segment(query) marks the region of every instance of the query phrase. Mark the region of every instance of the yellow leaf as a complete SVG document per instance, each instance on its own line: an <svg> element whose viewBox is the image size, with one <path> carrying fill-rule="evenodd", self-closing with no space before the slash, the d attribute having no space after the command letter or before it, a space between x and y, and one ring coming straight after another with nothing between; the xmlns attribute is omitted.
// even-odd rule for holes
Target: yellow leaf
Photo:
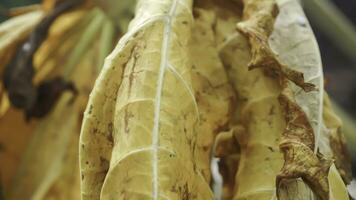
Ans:
<svg viewBox="0 0 356 200"><path fill-rule="evenodd" d="M280 13L272 31L275 1L255 1L245 1L244 22L239 23L239 29L249 40L251 47L251 55L247 52L249 45L242 35L235 33L230 21L218 22L217 31L221 42L220 46L222 59L225 65L229 70L229 75L238 96L235 122L244 126L245 133L240 135L238 140L241 147L241 156L236 177L236 193L234 199L277 199L276 189L279 189L279 199L314 199L316 194L323 199L327 199L329 188L327 176L329 172L330 156L313 153L319 149L323 154L329 152L333 155L329 145L323 146L329 139L324 139L328 131L323 130L324 123L322 115L323 109L323 80L319 53L314 36L298 3L292 0L286 1L278 1ZM285 63L283 67L304 73L307 82L321 88L317 91L307 93L289 81L293 81L307 91L304 80L295 79L284 72L280 73L273 68L248 71L248 65L274 65L276 61ZM290 137L289 141L294 150L286 151L286 139L282 141L281 147L285 154L283 159L278 147L283 134ZM282 175L278 173L284 161L286 161L284 169L290 169L295 172L282 171L289 179L284 179L284 184L276 185L275 181L280 182ZM232 19L235 17L225 16L230 12L226 12L224 18ZM274 62L268 59L273 57ZM314 191L309 190L309 185ZM238 22L237 16L234 22ZM304 179L295 179L300 177Z"/></svg>
<svg viewBox="0 0 356 200"><path fill-rule="evenodd" d="M210 168L211 150L216 135L227 127L232 113L232 103L234 99L234 94L230 85L226 72L218 54L214 31L212 27L216 19L215 13L196 8L194 12L196 16L194 25L192 32L192 38L190 48L190 55L193 61L192 78L192 82L194 93L191 98L196 99L197 107L200 119L199 125L197 129L197 146L195 152L197 167L204 176L207 182L210 182Z"/></svg>
<svg viewBox="0 0 356 200"><path fill-rule="evenodd" d="M188 199L192 198L203 199L213 199L213 195L204 177L200 171L194 155L194 149L198 143L196 130L199 122L199 113L197 113L197 104L192 93L191 69L193 64L189 49L190 36L192 29L192 2L188 0L180 1L173 0L167 1L143 0L138 2L135 18L130 24L129 31L120 41L117 47L107 59L102 72L97 81L93 91L85 114L81 136L80 153L82 179L82 199L119 199L123 198L136 199Z"/></svg>

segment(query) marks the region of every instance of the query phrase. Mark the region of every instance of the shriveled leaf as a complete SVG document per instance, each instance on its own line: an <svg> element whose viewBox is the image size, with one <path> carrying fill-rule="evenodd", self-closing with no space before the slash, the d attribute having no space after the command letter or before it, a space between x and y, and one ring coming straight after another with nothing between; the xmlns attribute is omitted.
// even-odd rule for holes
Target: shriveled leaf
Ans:
<svg viewBox="0 0 356 200"><path fill-rule="evenodd" d="M279 6L281 11L274 27L274 20L277 13L277 5L275 1L258 1L252 0L244 2L244 21L238 24L238 29L249 38L252 54L252 59L250 64L250 68L263 67L268 68L270 74L277 74L276 80L280 79L283 90L279 98L280 103L285 116L286 126L280 146L284 154L284 158L285 162L281 174L278 175L276 180L277 188L277 195L279 195L283 184L290 184L286 180L301 177L321 199L328 199L329 193L329 189L327 176L331 162L325 159L320 154L314 154L317 150L317 146L315 140L319 136L320 128L322 124L321 114L323 89L319 87L319 92L310 100L303 97L312 95L303 93L312 91L315 86L313 83L306 83L304 79L304 74L308 74L313 79L318 80L319 86L323 86L320 63L313 64L321 59L319 55L315 55L314 51L318 53L318 48L309 48L315 46L315 40L311 31L307 27L307 23L302 11L296 1L283 1ZM304 48L312 51L306 55L313 57L307 62L304 60L290 59L290 53L298 58L301 52L305 53ZM317 116L307 116L315 113L315 112L304 113L303 107L314 109L316 103ZM269 37L272 48L286 64L282 64L270 47L267 41ZM293 85L289 80L303 89L296 94L293 90ZM298 19L304 19L306 23L301 26L298 23ZM315 132L310 121L315 121L316 125ZM302 103L295 101L298 97L303 99ZM295 65L294 68L288 67L290 65ZM300 73L300 68L305 70ZM289 51L294 49L298 52ZM306 30L300 28L306 27ZM312 63L308 63L311 59ZM303 67L307 65L308 68Z"/></svg>
<svg viewBox="0 0 356 200"><path fill-rule="evenodd" d="M240 34L235 34L235 25L233 22L229 32L225 31L220 33L226 34L225 38L230 38L228 33L236 35L225 44L221 50L221 56L224 63L228 70L231 81L237 94L237 108L233 123L243 127L238 135L238 141L241 149L241 153L235 181L235 194L233 198L237 200L244 199L276 199L275 188L275 179L281 168L283 163L283 158L279 150L278 146L281 135L285 127L282 111L278 102L278 96L281 89L277 81L271 77L265 75L262 69L248 70L248 64L251 58L248 42L244 36Z"/></svg>
<svg viewBox="0 0 356 200"><path fill-rule="evenodd" d="M280 101L285 109L286 115L287 126L284 140L281 145L281 149L285 148L285 156L288 156L283 170L287 170L282 176L292 172L291 177L302 177L304 180L320 198L324 199L333 198L329 196L328 176L331 159L336 153L330 147L335 145L330 145L330 131L324 128L323 111L329 108L323 106L324 91L323 88L323 77L319 50L315 39L305 16L302 10L296 1L281 1L279 5L280 7L280 13L277 19L273 33L270 38L269 42L273 50L277 53L280 60L285 63L293 69L303 73L306 81L316 86L317 91L305 92L297 86L288 83L280 97ZM288 161L295 162L288 167L286 166ZM309 157L310 162L306 162L305 157ZM344 144L340 144L341 148L345 148ZM342 162L348 162L344 158ZM299 152L295 154L291 152Z"/></svg>
<svg viewBox="0 0 356 200"><path fill-rule="evenodd" d="M216 139L216 146L214 154L216 156L220 159L213 158L214 164L218 164L219 170L212 171L213 181L213 187L216 199L230 199L234 196L235 176L240 156L238 151L239 149L238 144L233 133L238 132L242 132L243 128L237 128L233 127L234 131L230 130L229 131L220 133ZM202 18L201 15L205 12L215 16L211 24L211 26L215 34L215 44L211 46L216 46L218 50L223 48L236 34L227 35L234 31L236 22L240 20L241 6L229 1L217 1L213 0L211 1L203 0L194 2L195 10L199 10L201 12L193 12L196 19ZM235 108L236 104L235 105L236 96L232 100L232 108ZM225 131L229 128L227 126L221 127L221 131ZM212 166L213 169L218 166ZM205 31L201 33L204 35ZM204 44L204 41L200 42Z"/></svg>
<svg viewBox="0 0 356 200"><path fill-rule="evenodd" d="M315 85L305 82L303 73L290 68L290 67L280 62L280 61L270 47L268 43L268 39L272 33L275 19L278 14L278 7L275 0L266 0L262 1L258 0L245 0L244 3L243 18L242 22L238 22L237 29L248 37L251 48L252 57L248 67L251 69L261 67L269 68L272 73L277 73L284 76L296 84L301 87L306 91L314 90Z"/></svg>
<svg viewBox="0 0 356 200"><path fill-rule="evenodd" d="M190 50L194 65L192 71L192 81L199 114L201 119L197 130L197 147L195 151L195 159L197 163L197 167L203 174L207 182L213 181L213 188L216 199L222 194L219 191L223 181L218 169L218 159L213 158L211 162L213 142L217 133L226 129L232 112L232 103L234 99L234 94L228 80L227 75L218 55L217 45L214 30L216 20L216 16L214 12L195 7L194 9L195 25L193 29L192 42ZM209 180L211 175L214 180Z"/></svg>
<svg viewBox="0 0 356 200"><path fill-rule="evenodd" d="M233 123L242 127L237 135L241 151L235 182L235 194L233 199L276 199L275 186L275 178L282 166L283 162L283 158L279 150L278 146L280 138L285 126L281 109L278 102L278 96L280 92L280 88L277 80L266 75L261 68L250 71L248 69L248 64L251 59L248 40L241 34L236 32L236 23L240 21L240 16L234 16L232 12L226 11L218 15L217 30L221 48L221 57L228 70L230 80L237 94L237 108ZM227 8L239 8L236 4ZM238 9L235 13L242 13ZM228 13L231 13L229 17Z"/></svg>
<svg viewBox="0 0 356 200"><path fill-rule="evenodd" d="M310 139L308 140L314 144L308 144L315 153L318 148L319 144L314 141L319 141L319 136L323 126L323 121L322 117L323 109L323 98L324 88L322 66L319 49L315 38L304 13L297 1L292 0L286 1L277 1L280 11L275 23L273 32L269 39L269 43L274 52L278 55L278 58L290 68L301 72L306 82L314 85L319 90L308 92L304 92L302 88L292 84L288 84L290 91L294 97L297 105L305 114L312 129L314 139ZM324 155L325 150L321 151Z"/></svg>
<svg viewBox="0 0 356 200"><path fill-rule="evenodd" d="M195 8L194 11L195 21L192 33L192 38L190 48L190 55L193 61L192 78L192 83L194 91L191 98L196 99L197 109L200 121L196 132L197 136L197 145L194 153L198 169L204 176L207 182L210 182L210 176L211 172L210 167L211 151L214 141L216 135L227 127L232 111L232 103L234 99L234 94L228 80L227 75L218 54L215 36L213 28L216 18L215 13L211 11Z"/></svg>
<svg viewBox="0 0 356 200"><path fill-rule="evenodd" d="M314 154L314 133L306 115L295 101L294 96L288 86L282 89L283 91L278 99L283 109L286 123L287 123L280 146L280 147L284 154L284 160L285 160L283 168L277 178L276 182L278 190L284 185L289 184L286 180L300 178L302 178L321 199L328 199L329 191L328 179L327 176L332 162L330 160L324 159L321 154Z"/></svg>
<svg viewBox="0 0 356 200"><path fill-rule="evenodd" d="M323 81L320 57L315 38L297 1L277 1L280 12L273 28L276 2L272 1L244 1L243 22L238 23L238 28L249 40L251 47L251 55L244 50L249 49L242 36L228 31L228 25L220 25L222 32L217 27L217 33L222 35L221 53L225 66L228 67L231 80L238 94L236 123L244 125L246 132L238 139L241 146L241 156L236 177L236 192L234 199L273 199L278 197L274 190L278 189L279 199L314 199L314 193L323 199L329 199L329 183L328 176L331 163L330 157L337 154L330 149L329 139L328 132L323 121ZM278 143L284 131L281 147L284 152L284 160L278 150ZM272 152L263 152L263 147L253 148L260 143L265 144ZM264 67L260 70L247 72L247 66L254 68ZM277 173L285 159L285 164L282 170L282 174ZM277 186L273 183L277 176ZM266 111L270 107L270 114ZM315 86L318 90L312 90ZM322 154L317 153L319 149ZM324 143L324 148L320 143ZM284 184L280 184L282 179ZM271 139L272 143L267 142ZM309 187L313 189L312 193ZM265 121L269 122L264 125Z"/></svg>

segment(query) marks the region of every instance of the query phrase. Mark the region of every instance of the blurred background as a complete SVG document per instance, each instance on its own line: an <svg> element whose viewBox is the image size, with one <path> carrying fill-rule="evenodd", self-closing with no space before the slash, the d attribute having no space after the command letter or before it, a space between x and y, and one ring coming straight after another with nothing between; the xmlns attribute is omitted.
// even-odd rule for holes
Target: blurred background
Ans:
<svg viewBox="0 0 356 200"><path fill-rule="evenodd" d="M303 6L315 33L320 47L324 68L326 84L326 89L334 101L334 104L338 113L343 119L344 123L344 127L349 145L349 149L356 152L356 126L355 120L356 118L356 27L356 0L301 0ZM5 14L7 8L18 6L27 5L41 2L38 0L0 0L0 22L6 19ZM356 155L353 153L353 167L354 177L356 174Z"/></svg>
<svg viewBox="0 0 356 200"><path fill-rule="evenodd" d="M4 15L6 12L6 8L9 8L17 6L29 5L34 3L38 3L41 1L39 0L0 0L0 21L2 21L6 19Z"/></svg>

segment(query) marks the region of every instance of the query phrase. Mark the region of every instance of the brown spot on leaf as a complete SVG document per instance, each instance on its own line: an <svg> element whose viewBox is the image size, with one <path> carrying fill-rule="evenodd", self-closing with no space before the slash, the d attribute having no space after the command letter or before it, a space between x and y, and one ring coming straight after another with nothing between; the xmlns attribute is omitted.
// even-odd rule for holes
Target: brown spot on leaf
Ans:
<svg viewBox="0 0 356 200"><path fill-rule="evenodd" d="M108 132L106 137L109 142L113 145L114 144L113 133L113 124L111 121L108 125Z"/></svg>
<svg viewBox="0 0 356 200"><path fill-rule="evenodd" d="M187 184L186 184L184 188L182 199L183 200L189 200L190 199L190 195Z"/></svg>
<svg viewBox="0 0 356 200"><path fill-rule="evenodd" d="M128 87L129 87L128 91L128 95L130 96L133 83L133 81L135 77L135 69L137 65L136 66L137 59L139 56L139 54L138 53L134 53L133 56L133 62L131 71L129 75L129 83ZM134 49L136 52L136 47Z"/></svg>
<svg viewBox="0 0 356 200"><path fill-rule="evenodd" d="M128 111L128 107L125 108L124 121L124 126L125 132L127 135L130 131L129 126L129 122L130 118L134 117L134 115L130 112Z"/></svg>
<svg viewBox="0 0 356 200"><path fill-rule="evenodd" d="M107 159L101 156L100 157L100 166L104 168L108 168L110 163Z"/></svg>
<svg viewBox="0 0 356 200"><path fill-rule="evenodd" d="M93 109L93 105L90 105L89 108L88 114L91 114Z"/></svg>
<svg viewBox="0 0 356 200"><path fill-rule="evenodd" d="M274 149L272 147L268 146L268 149L272 152L274 152Z"/></svg>
<svg viewBox="0 0 356 200"><path fill-rule="evenodd" d="M275 107L273 104L270 109L269 114L271 116L275 114Z"/></svg>

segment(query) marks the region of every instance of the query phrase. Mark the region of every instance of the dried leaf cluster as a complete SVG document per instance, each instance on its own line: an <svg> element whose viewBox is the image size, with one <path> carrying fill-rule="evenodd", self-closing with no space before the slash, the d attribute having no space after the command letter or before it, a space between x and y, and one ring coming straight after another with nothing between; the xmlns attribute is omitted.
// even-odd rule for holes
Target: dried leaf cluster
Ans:
<svg viewBox="0 0 356 200"><path fill-rule="evenodd" d="M118 1L119 10L109 9L111 19L95 6L96 2L107 9L116 2L96 0L60 16L51 27L48 37L36 53L33 62L36 69L35 84L59 74L78 86L79 94L75 99L71 93L64 93L51 113L43 119L33 121L29 124L21 120L20 112L10 107L6 90L0 89L0 143L4 145L1 150L1 176L7 199L81 199L85 200L108 199L226 199L243 200L298 199L345 200L350 199L346 185L351 182L350 162L341 128L342 122L333 111L329 98L324 91L322 65L317 44L309 24L297 0L156 0ZM46 14L46 9L51 9L52 1L44 1L44 8L39 7L29 12L18 16L0 25L0 59L0 69L4 68L16 51L16 47L23 41ZM115 37L114 26L124 30L128 20L123 16L130 12L136 2L134 18L112 52L107 56ZM16 128L9 128L8 123L16 124ZM14 134L21 134L21 140Z"/></svg>
<svg viewBox="0 0 356 200"><path fill-rule="evenodd" d="M209 167L215 138L220 132L215 153L221 157L221 169L226 181L223 194L226 199L286 199L291 198L348 199L346 188L339 174L348 183L350 175L343 136L339 133L341 124L334 124L338 120L332 111L323 90L323 78L319 52L312 31L297 1L247 0L241 2L227 1L147 1L138 1L135 18L130 24L128 31L108 58L94 88L84 117L80 145L80 153L82 180L82 199L214 199L209 186L211 179Z"/></svg>

